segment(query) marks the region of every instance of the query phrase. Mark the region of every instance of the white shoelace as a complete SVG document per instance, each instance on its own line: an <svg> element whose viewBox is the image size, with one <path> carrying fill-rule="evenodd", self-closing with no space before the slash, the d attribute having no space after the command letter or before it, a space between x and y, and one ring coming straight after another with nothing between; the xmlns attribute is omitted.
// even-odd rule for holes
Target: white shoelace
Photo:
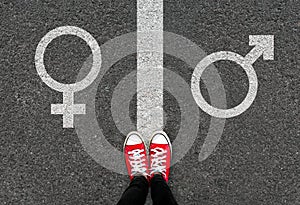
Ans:
<svg viewBox="0 0 300 205"><path fill-rule="evenodd" d="M147 170L146 169L145 159L143 157L146 155L144 154L140 154L145 150L141 149L136 149L128 152L129 156L129 161L132 169L131 172L131 176L134 176L138 174L142 174L145 175ZM131 155L133 156L130 156Z"/></svg>
<svg viewBox="0 0 300 205"><path fill-rule="evenodd" d="M158 172L166 176L166 166L162 164L166 163L166 159L167 155L166 156L167 151L161 148L157 147L157 148L150 150L156 153L152 156L151 169L150 175L152 175L154 173Z"/></svg>

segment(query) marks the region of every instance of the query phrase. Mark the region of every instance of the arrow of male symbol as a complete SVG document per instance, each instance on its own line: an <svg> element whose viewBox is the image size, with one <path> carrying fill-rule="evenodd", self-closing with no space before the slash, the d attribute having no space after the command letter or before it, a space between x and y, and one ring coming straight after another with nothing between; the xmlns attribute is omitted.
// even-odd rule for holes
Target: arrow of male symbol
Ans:
<svg viewBox="0 0 300 205"><path fill-rule="evenodd" d="M249 35L249 45L251 46L255 46L245 57L246 61L251 64L253 64L262 54L264 60L274 60L274 36L272 35Z"/></svg>
<svg viewBox="0 0 300 205"><path fill-rule="evenodd" d="M226 51L222 51L210 54L203 59L201 61L197 66L193 74L191 86L192 92L195 100L199 107L210 115L214 117L221 118L228 118L237 116L246 111L251 105L256 97L258 84L256 74L252 66L253 63L262 55L264 60L274 60L274 35L249 35L249 46L256 46L244 57L243 57L236 53ZM203 98L201 94L199 84L201 75L205 68L210 64L219 60L231 60L236 62L241 65L246 72L249 79L249 90L247 95L243 102L239 105L233 108L229 109L220 109L213 107L206 102ZM206 138L199 155L199 161L205 160L214 150L219 141L220 141L221 135L215 136L210 136Z"/></svg>

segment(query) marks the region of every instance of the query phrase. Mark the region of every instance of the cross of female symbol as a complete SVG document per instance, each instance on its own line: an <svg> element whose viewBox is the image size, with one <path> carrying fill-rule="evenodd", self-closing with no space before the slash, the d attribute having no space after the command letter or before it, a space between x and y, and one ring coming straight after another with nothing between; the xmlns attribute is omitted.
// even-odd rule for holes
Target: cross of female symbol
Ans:
<svg viewBox="0 0 300 205"><path fill-rule="evenodd" d="M85 104L74 104L74 92L63 92L63 104L51 104L51 114L59 114L63 115L63 126L64 128L68 128L73 127L74 117L75 114L85 114L86 112L85 108L86 108Z"/></svg>

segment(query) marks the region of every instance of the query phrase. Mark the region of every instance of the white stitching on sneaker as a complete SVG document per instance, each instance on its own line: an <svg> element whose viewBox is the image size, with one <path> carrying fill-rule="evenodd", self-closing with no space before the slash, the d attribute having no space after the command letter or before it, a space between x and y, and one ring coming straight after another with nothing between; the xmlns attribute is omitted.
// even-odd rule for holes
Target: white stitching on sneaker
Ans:
<svg viewBox="0 0 300 205"><path fill-rule="evenodd" d="M166 166L161 164L166 163L166 159L167 155L166 156L167 151L161 148L158 147L150 150L156 153L153 156L152 154L151 170L150 175L154 174L154 173L158 172L162 174L166 177Z"/></svg>
<svg viewBox="0 0 300 205"><path fill-rule="evenodd" d="M133 156L129 156L129 162L131 166L132 170L131 171L131 176L134 176L139 174L146 175L147 175L146 171L147 171L146 167L145 160L143 157L146 155L144 154L140 154L145 150L141 149L134 149L136 150L129 151L128 154Z"/></svg>

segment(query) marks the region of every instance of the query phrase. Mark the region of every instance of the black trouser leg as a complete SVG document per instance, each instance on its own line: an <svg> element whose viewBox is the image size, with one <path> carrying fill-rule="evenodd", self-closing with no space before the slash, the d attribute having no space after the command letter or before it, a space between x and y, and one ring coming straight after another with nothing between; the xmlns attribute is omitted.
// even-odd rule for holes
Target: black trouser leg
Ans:
<svg viewBox="0 0 300 205"><path fill-rule="evenodd" d="M149 184L145 177L143 176L136 176L130 183L129 187L126 189L122 195L122 196L117 205L144 205L146 200L147 194L148 194Z"/></svg>
<svg viewBox="0 0 300 205"><path fill-rule="evenodd" d="M177 203L169 187L166 182L162 176L158 174L153 177L150 182L151 186L151 196L153 203L153 205L177 205Z"/></svg>

